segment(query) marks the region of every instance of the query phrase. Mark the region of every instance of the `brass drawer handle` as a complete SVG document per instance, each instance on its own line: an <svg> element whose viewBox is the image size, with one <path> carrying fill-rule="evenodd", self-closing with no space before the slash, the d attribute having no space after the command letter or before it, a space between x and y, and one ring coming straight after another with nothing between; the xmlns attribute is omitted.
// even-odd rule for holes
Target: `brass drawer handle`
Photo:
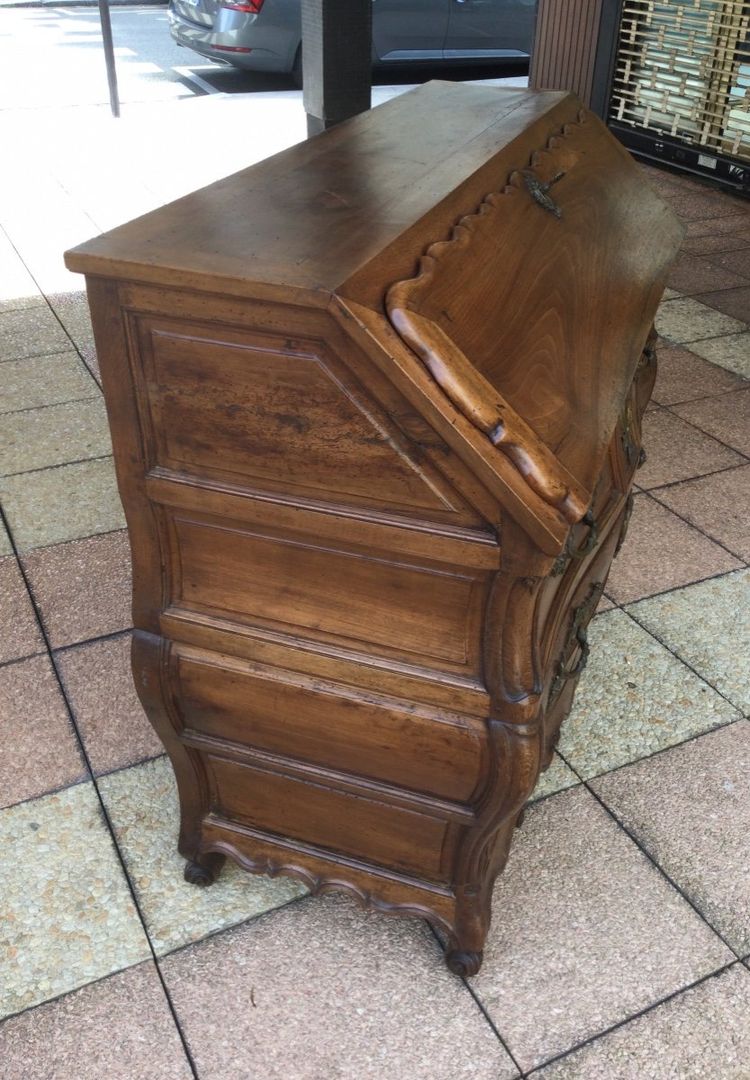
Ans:
<svg viewBox="0 0 750 1080"><path fill-rule="evenodd" d="M562 657L557 666L555 676L550 688L548 703L553 702L560 693L565 682L580 675L587 666L590 653L590 647L587 634L589 622L596 608L603 590L603 584L595 581L591 586L588 596L572 611L570 628L562 652ZM577 661L572 667L566 668L566 660L575 646L581 651Z"/></svg>
<svg viewBox="0 0 750 1080"><path fill-rule="evenodd" d="M577 676L581 674L587 665L590 653L590 646L587 635L587 628L583 627L579 627L576 632L575 637L575 642L580 650L580 655L578 660L572 668L565 669L561 662L557 677L564 681Z"/></svg>
<svg viewBox="0 0 750 1080"><path fill-rule="evenodd" d="M555 561L550 572L551 577L561 576L565 571L570 560L580 560L586 557L596 547L599 537L598 525L591 509L589 509L583 517L580 522L589 527L589 534L581 547L571 551L570 535L564 549Z"/></svg>
<svg viewBox="0 0 750 1080"><path fill-rule="evenodd" d="M589 533L583 545L579 548L568 552L570 558L580 560L593 551L598 542L599 536L598 526L592 510L588 510L582 519L582 524L589 526Z"/></svg>
<svg viewBox="0 0 750 1080"><path fill-rule="evenodd" d="M565 682L580 675L587 666L590 653L590 645L588 640L586 627L576 627L575 642L581 651L578 661L570 668L565 668L564 661L560 661L550 689L549 702L554 701L560 693Z"/></svg>

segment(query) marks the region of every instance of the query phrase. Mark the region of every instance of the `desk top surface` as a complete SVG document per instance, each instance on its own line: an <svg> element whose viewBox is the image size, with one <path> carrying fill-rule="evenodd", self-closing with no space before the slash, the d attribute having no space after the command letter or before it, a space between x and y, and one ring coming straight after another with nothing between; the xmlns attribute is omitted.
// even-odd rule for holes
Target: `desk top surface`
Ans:
<svg viewBox="0 0 750 1080"><path fill-rule="evenodd" d="M491 88L432 81L324 133L89 241L66 253L69 268L89 274L253 295L253 286L284 286L307 292L332 292L470 178L516 138L568 96L563 93ZM472 193L466 200L464 212L472 210L477 196Z"/></svg>

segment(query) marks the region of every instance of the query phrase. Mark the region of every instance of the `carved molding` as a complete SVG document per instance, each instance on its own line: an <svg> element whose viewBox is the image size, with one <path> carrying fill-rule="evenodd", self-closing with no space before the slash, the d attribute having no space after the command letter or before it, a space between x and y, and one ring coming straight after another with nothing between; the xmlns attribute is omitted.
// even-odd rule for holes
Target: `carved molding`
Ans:
<svg viewBox="0 0 750 1080"><path fill-rule="evenodd" d="M215 840L201 847L201 856L213 853L229 856L248 872L273 878L280 876L291 877L301 881L312 895L323 895L327 893L343 893L349 895L362 909L399 917L415 917L427 920L452 937L455 927L435 912L434 908L416 904L393 903L340 878L317 875L297 863L277 861L267 858L253 859L229 842Z"/></svg>
<svg viewBox="0 0 750 1080"><path fill-rule="evenodd" d="M414 277L394 283L386 293L385 306L390 322L403 340L422 360L436 381L453 403L514 465L531 489L572 524L580 520L588 509L588 495L553 453L437 323L420 312L420 304L446 259L458 250L469 247L475 234L488 226L506 207L508 197L524 193L558 217L558 209L546 194L548 187L565 175L557 167L556 155L569 135L587 122L582 111L577 120L549 139L546 147L533 153L528 168L513 171L501 191L487 193L476 211L459 219L447 240L433 242L420 258L418 272ZM551 176L548 182L536 174L536 168Z"/></svg>

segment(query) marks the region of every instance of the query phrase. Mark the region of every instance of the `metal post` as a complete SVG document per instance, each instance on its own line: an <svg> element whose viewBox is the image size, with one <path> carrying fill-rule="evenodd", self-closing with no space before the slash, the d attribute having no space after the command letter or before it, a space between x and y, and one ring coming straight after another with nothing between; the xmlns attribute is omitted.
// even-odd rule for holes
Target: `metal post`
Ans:
<svg viewBox="0 0 750 1080"><path fill-rule="evenodd" d="M308 134L313 135L370 108L371 98L371 36L372 0L302 0L303 99L307 114Z"/></svg>
<svg viewBox="0 0 750 1080"><path fill-rule="evenodd" d="M101 27L105 57L110 103L113 117L117 118L120 114L120 106L117 83L113 41L109 5L109 0L98 0Z"/></svg>

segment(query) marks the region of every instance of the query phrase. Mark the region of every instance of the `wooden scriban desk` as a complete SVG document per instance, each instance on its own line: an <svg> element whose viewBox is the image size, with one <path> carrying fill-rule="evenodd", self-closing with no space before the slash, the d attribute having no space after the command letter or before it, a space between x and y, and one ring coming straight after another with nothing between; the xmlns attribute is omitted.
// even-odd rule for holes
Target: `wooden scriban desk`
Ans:
<svg viewBox="0 0 750 1080"><path fill-rule="evenodd" d="M492 884L505 863L515 823L551 753L587 656L586 630L627 523L630 487L640 457L641 418L656 374L651 327L681 229L621 146L570 94L431 83L315 138L68 252L68 267L85 272L133 558L134 677L143 705L171 757L181 797L180 847L190 882L209 884L227 854L251 872L295 874L313 889L342 888L379 911L422 915L447 933L450 969L476 973L489 923Z"/></svg>

